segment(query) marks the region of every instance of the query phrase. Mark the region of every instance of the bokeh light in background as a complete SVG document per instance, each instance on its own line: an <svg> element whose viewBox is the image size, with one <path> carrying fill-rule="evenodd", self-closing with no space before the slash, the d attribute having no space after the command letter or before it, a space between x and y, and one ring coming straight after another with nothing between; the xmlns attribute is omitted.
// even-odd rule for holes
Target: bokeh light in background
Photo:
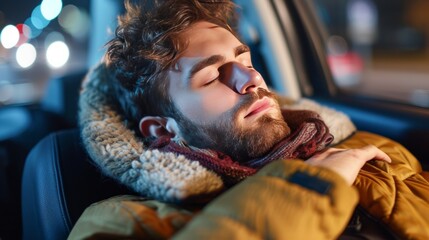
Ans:
<svg viewBox="0 0 429 240"><path fill-rule="evenodd" d="M36 28L41 30L45 28L50 22L50 20L47 20L43 15L41 11L41 9L40 5L36 7L35 7L31 15L31 19L32 25L36 27Z"/></svg>
<svg viewBox="0 0 429 240"><path fill-rule="evenodd" d="M61 67L65 64L67 63L69 56L69 49L67 45L64 42L60 41L55 41L48 46L46 53L46 59L49 65L53 68L57 68Z"/></svg>
<svg viewBox="0 0 429 240"><path fill-rule="evenodd" d="M9 49L13 47L18 43L19 39L20 36L19 31L15 26L11 25L8 25L4 27L0 34L0 40L4 48Z"/></svg>
<svg viewBox="0 0 429 240"><path fill-rule="evenodd" d="M0 0L0 73L0 107L4 105L37 102L42 95L47 82L52 76L65 73L86 67L86 52L90 22L90 17L88 13L89 0L70 1L66 6L62 0L7 0L3 6L3 0Z"/></svg>
<svg viewBox="0 0 429 240"><path fill-rule="evenodd" d="M51 44L54 42L58 41L65 42L65 38L63 34L59 32L55 31L53 31L46 35L44 42L44 46L46 50L49 46Z"/></svg>
<svg viewBox="0 0 429 240"><path fill-rule="evenodd" d="M28 38L31 39L37 38L42 32L42 30L34 26L33 21L32 23L32 19L31 17L27 19L24 23L25 25L29 27L29 29L30 29Z"/></svg>
<svg viewBox="0 0 429 240"><path fill-rule="evenodd" d="M60 0L43 0L40 6L40 9L42 14L45 19L49 21L55 18L60 14L62 7L62 1Z"/></svg>
<svg viewBox="0 0 429 240"><path fill-rule="evenodd" d="M19 46L27 42L31 35L31 30L27 25L23 24L19 24L16 26L19 32L19 40L17 44L15 45Z"/></svg>
<svg viewBox="0 0 429 240"><path fill-rule="evenodd" d="M68 33L74 37L78 39L82 39L87 36L89 28L89 22L90 20L88 14L74 5L69 4L65 6L62 10L60 15L58 17L58 22L63 29Z"/></svg>
<svg viewBox="0 0 429 240"><path fill-rule="evenodd" d="M9 81L1 80L0 81L0 104L8 101L12 98L14 91L14 87Z"/></svg>
<svg viewBox="0 0 429 240"><path fill-rule="evenodd" d="M35 47L31 44L29 43L25 43L18 47L18 48L16 52L16 59L18 64L23 68L27 68L29 67L35 62L37 54Z"/></svg>

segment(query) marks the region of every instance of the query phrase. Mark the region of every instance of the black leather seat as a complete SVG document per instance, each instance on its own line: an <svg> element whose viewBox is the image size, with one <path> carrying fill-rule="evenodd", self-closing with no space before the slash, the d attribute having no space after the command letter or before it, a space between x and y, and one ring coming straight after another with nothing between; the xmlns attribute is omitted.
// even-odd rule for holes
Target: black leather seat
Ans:
<svg viewBox="0 0 429 240"><path fill-rule="evenodd" d="M23 229L23 239L66 239L73 226L86 207L93 203L118 194L132 194L133 192L120 185L111 179L102 175L100 171L94 166L86 154L82 146L78 130L73 129L53 133L41 140L32 150L26 159L22 181L22 207Z"/></svg>

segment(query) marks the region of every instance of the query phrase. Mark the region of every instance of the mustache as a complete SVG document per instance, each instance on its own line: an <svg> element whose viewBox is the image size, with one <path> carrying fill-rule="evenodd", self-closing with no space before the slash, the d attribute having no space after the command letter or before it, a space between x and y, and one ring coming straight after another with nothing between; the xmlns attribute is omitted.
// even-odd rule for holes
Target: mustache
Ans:
<svg viewBox="0 0 429 240"><path fill-rule="evenodd" d="M253 103L262 98L265 97L271 98L277 101L277 96L273 93L267 90L262 88L258 88L255 92L252 92L244 96L246 97L242 100L242 101L237 107L234 112L235 112L235 116L236 115L242 111L244 111L250 107Z"/></svg>

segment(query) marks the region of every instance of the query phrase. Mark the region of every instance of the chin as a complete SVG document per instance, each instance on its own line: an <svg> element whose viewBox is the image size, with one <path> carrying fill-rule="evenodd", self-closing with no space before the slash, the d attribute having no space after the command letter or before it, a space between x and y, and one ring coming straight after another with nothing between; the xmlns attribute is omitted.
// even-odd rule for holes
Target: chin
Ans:
<svg viewBox="0 0 429 240"><path fill-rule="evenodd" d="M246 134L248 139L247 141L247 158L257 158L263 156L269 152L276 144L285 138L290 135L290 129L285 121L281 118L274 118L268 115L265 115L259 119L259 125L255 126Z"/></svg>

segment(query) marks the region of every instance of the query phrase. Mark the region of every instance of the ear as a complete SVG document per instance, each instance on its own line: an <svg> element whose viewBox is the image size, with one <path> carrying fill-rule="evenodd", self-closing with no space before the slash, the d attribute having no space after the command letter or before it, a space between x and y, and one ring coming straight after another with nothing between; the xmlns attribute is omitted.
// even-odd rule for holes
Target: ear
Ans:
<svg viewBox="0 0 429 240"><path fill-rule="evenodd" d="M152 136L157 138L160 137L164 136L168 136L172 138L178 136L179 132L179 130L177 124L175 120L171 118L160 117L156 116L146 116L141 119L139 125L140 132L141 132L143 136L147 137Z"/></svg>

